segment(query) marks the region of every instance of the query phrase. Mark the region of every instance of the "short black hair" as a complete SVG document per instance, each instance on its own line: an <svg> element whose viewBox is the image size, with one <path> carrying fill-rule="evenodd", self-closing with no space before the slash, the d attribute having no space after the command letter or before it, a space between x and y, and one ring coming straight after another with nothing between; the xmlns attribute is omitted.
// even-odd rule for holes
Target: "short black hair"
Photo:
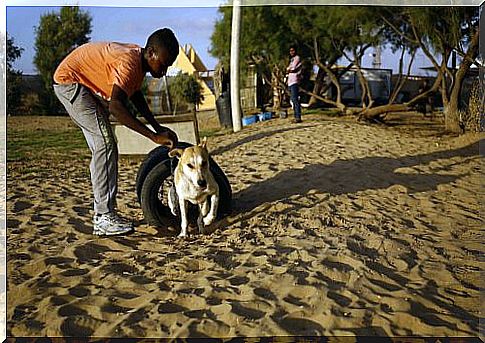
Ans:
<svg viewBox="0 0 485 343"><path fill-rule="evenodd" d="M151 34L147 39L146 48L150 47L155 48L159 48L163 47L166 48L172 60L171 62L173 63L178 55L179 51L179 44L172 30L168 28L164 28L156 31Z"/></svg>
<svg viewBox="0 0 485 343"><path fill-rule="evenodd" d="M296 45L290 45L289 50L292 49L296 50L295 51L296 53L297 49Z"/></svg>

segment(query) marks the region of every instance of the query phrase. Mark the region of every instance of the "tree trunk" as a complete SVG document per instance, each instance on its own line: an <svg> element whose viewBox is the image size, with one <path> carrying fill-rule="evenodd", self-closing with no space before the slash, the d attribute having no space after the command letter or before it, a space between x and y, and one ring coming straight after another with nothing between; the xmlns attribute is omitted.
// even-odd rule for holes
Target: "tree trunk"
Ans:
<svg viewBox="0 0 485 343"><path fill-rule="evenodd" d="M337 93L336 96L336 100L334 101L329 100L322 97L317 97L317 95L316 94L308 93L320 100L329 104L332 104L344 113L345 113L346 109L346 104L345 106L342 102L342 95L341 86L339 80L339 79L332 71L332 70L325 65L321 63L318 64L318 65L320 69L324 69L322 70L327 73L327 74L330 78L331 82L335 85Z"/></svg>
<svg viewBox="0 0 485 343"><path fill-rule="evenodd" d="M372 96L369 85L367 80L362 73L360 65L357 65L357 71L358 77L361 87L362 93L361 97L362 107L364 109L372 107L373 103ZM368 104L366 100L366 99L368 99Z"/></svg>
<svg viewBox="0 0 485 343"><path fill-rule="evenodd" d="M271 77L271 86L273 94L273 107L274 111L280 111L281 107L282 97L281 87L280 86L279 69L275 68L272 70Z"/></svg>
<svg viewBox="0 0 485 343"><path fill-rule="evenodd" d="M192 115L193 115L194 127L194 131L196 138L196 143L199 144L200 142L199 126L198 123L196 104L193 104Z"/></svg>
<svg viewBox="0 0 485 343"><path fill-rule="evenodd" d="M324 79L325 73L323 69L319 68L315 83L313 90L313 93L319 95L321 94L324 83ZM309 101L309 107L315 106L317 104L318 100L315 96L311 96L310 100Z"/></svg>
<svg viewBox="0 0 485 343"><path fill-rule="evenodd" d="M369 108L359 114L359 119L364 119L371 120L379 117L380 115L391 112L402 112L410 110L410 108L409 103L406 103L402 104L389 104L372 108L369 109Z"/></svg>
<svg viewBox="0 0 485 343"><path fill-rule="evenodd" d="M445 122L445 130L449 132L457 133L461 133L460 122L460 113L458 108L458 104L456 100L451 100L448 104L444 110Z"/></svg>
<svg viewBox="0 0 485 343"><path fill-rule="evenodd" d="M441 64L444 64L444 66L442 65L440 70L438 72L442 74L443 76L442 78L440 90L443 104L443 106L446 110L449 104L448 87L446 71L446 60Z"/></svg>
<svg viewBox="0 0 485 343"><path fill-rule="evenodd" d="M332 101L312 92L306 90L302 88L299 89L299 91L304 93L316 98L317 99L325 103L333 106L340 110L343 114L345 113L347 108L346 105L341 102Z"/></svg>
<svg viewBox="0 0 485 343"><path fill-rule="evenodd" d="M389 99L389 104L393 104L395 102L398 95L404 85L406 81L409 77L411 73L411 68L415 57L416 51L417 50L413 50L411 57L411 59L409 63L407 72L406 77L404 77L403 72L403 67L404 55L406 50L403 47L401 54L399 65L399 76L394 89Z"/></svg>
<svg viewBox="0 0 485 343"><path fill-rule="evenodd" d="M468 71L471 65L471 61L475 59L478 53L479 30L477 29L472 38L465 57L462 62L456 74L452 90L449 98L449 102L445 108L445 129L448 131L457 133L461 132L460 122L459 99L460 99L463 82Z"/></svg>
<svg viewBox="0 0 485 343"><path fill-rule="evenodd" d="M426 97L436 91L440 85L443 75L439 73L434 83L430 89L418 95L406 103L400 104L389 104L372 108L368 108L359 113L359 118L369 120L374 119L383 114L391 112L399 112L406 111L410 110L412 105L418 101Z"/></svg>

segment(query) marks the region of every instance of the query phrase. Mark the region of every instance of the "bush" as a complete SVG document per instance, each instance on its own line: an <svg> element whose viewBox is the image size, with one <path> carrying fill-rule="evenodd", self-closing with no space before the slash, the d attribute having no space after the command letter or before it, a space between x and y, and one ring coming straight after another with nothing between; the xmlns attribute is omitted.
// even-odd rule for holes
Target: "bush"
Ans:
<svg viewBox="0 0 485 343"><path fill-rule="evenodd" d="M23 115L37 115L41 113L42 111L42 106L39 97L39 95L35 93L27 93L27 94L21 96L21 103L19 108L19 112Z"/></svg>
<svg viewBox="0 0 485 343"><path fill-rule="evenodd" d="M195 111L197 105L201 104L204 98L202 94L202 87L199 83L197 79L194 75L190 75L186 73L179 73L173 80L170 85L170 92L172 96L175 101L175 108L179 107L179 103L180 104L185 102L192 105Z"/></svg>

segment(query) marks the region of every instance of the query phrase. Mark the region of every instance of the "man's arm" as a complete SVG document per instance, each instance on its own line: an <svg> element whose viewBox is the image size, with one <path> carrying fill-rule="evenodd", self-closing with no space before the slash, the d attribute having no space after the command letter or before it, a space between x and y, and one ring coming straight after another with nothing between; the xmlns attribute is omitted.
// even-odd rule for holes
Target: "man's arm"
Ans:
<svg viewBox="0 0 485 343"><path fill-rule="evenodd" d="M295 56L295 57L290 64L287 69L287 73L298 73L300 70L302 66L299 56Z"/></svg>
<svg viewBox="0 0 485 343"><path fill-rule="evenodd" d="M127 103L128 99L126 92L116 85L113 85L111 100L109 104L109 110L121 124L129 128L150 139L154 142L158 144L167 146L171 148L175 147L178 141L176 134L169 130L159 133L155 133L152 131L135 117L127 108L125 104Z"/></svg>
<svg viewBox="0 0 485 343"><path fill-rule="evenodd" d="M136 108L141 114L152 126L157 133L161 133L169 129L163 127L157 122L149 108L144 96L141 91L137 91L129 98Z"/></svg>

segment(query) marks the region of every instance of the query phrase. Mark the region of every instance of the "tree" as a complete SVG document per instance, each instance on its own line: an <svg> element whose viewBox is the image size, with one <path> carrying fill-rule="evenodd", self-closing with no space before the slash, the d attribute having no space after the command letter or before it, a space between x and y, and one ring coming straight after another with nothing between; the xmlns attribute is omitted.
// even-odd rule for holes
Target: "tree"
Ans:
<svg viewBox="0 0 485 343"><path fill-rule="evenodd" d="M470 7L432 7L420 8L413 7L388 10L380 14L383 21L395 37L400 37L394 41L407 42L402 45L418 47L423 51L435 68L438 76L430 89L403 104L392 104L365 110L361 114L367 118L373 118L392 111L403 111L408 110L417 102L435 92L440 91L443 101L445 117L445 126L447 131L460 132L460 100L463 81L465 76L471 65L477 63L479 33L478 26L478 8ZM462 60L457 71L451 69L448 65L453 52L461 56ZM436 56L441 57L439 61Z"/></svg>
<svg viewBox="0 0 485 343"><path fill-rule="evenodd" d="M14 42L14 39L7 35L7 40L6 59L7 63L6 78L7 83L6 86L6 92L7 114L11 114L15 112L18 108L20 104L21 94L20 86L21 84L22 72L14 69L13 66L13 62L19 58L20 58L23 50L23 48L17 47Z"/></svg>
<svg viewBox="0 0 485 343"><path fill-rule="evenodd" d="M474 63L478 53L478 40L479 36L478 23L478 8L454 7L431 7L419 10L411 8L406 12L415 39L435 67L441 81L440 90L445 110L445 125L447 130L453 132L460 132L459 107L459 101L464 78L470 66ZM458 53L463 59L458 70L452 70L447 66L453 52ZM433 52L441 56L441 64L435 57Z"/></svg>
<svg viewBox="0 0 485 343"><path fill-rule="evenodd" d="M362 91L361 103L364 108L372 106L373 101L369 86L362 71L361 61L362 57L370 47L379 44L381 37L381 28L376 21L373 8L357 6L353 7L335 6L328 7L316 6L302 6L296 9L289 8L289 24L300 37L311 52L314 62L319 68L315 86L313 92L309 92L312 96L311 105L317 99L336 107L342 112L346 112L346 106L342 101L342 92L340 81L341 76L352 68L356 69ZM321 98L321 93L325 92L332 84L337 93L335 99ZM346 57L350 64L340 69L336 64L341 57ZM324 76L327 76L331 83L323 86ZM293 12L293 20L291 17Z"/></svg>
<svg viewBox="0 0 485 343"><path fill-rule="evenodd" d="M35 29L36 33L35 50L34 62L41 76L44 86L44 93L42 97L46 113L53 114L57 114L60 109L60 104L55 95L52 89L53 77L55 70L65 56L74 49L90 40L89 35L91 32L91 17L87 12L81 11L79 7L62 7L59 13L53 12L46 14L41 17L39 26Z"/></svg>
<svg viewBox="0 0 485 343"><path fill-rule="evenodd" d="M290 44L295 42L294 38L289 30L283 26L283 21L280 14L274 6L260 6L256 7L241 7L241 20L240 53L239 59L244 66L255 65L258 72L263 78L267 84L271 84L273 88L282 88L282 77L274 77L281 74L285 67L285 59L287 56L287 51ZM210 52L214 56L220 59L225 70L229 70L230 61L230 42L232 13L231 8L225 7L221 7L219 10L222 15L221 19L216 22L215 28L211 37L212 45ZM246 77L246 73L240 73L242 80ZM279 94L278 89L273 93Z"/></svg>
<svg viewBox="0 0 485 343"><path fill-rule="evenodd" d="M311 104L317 99L338 108L343 112L347 109L341 99L341 93L339 77L354 65L361 66L358 62L377 35L371 33L371 29L367 29L371 22L369 13L370 9L354 8L350 12L348 7L300 6L267 6L251 7L242 8L241 60L257 65L259 74L275 89L274 94L281 93L277 90L285 87L282 76L288 63L288 49L291 44L297 44L300 56L311 58L311 64L319 65L319 72L313 92L304 89L300 91L312 95ZM223 16L217 23L212 38L212 54L227 63L229 49L228 44L230 32L230 23L231 12L223 7L220 11ZM329 88L322 85L326 74L337 91L336 100L324 98L319 95ZM348 52L355 52L354 61L348 67L342 70L335 68L336 61ZM365 85L365 79L361 78L363 89L369 89Z"/></svg>
<svg viewBox="0 0 485 343"><path fill-rule="evenodd" d="M174 78L170 86L171 90L171 93L175 99L176 103L185 102L193 105L193 111L195 112L198 105L201 104L204 99L202 92L202 87L199 83L194 75L190 75L186 73L178 73Z"/></svg>
<svg viewBox="0 0 485 343"><path fill-rule="evenodd" d="M334 47L337 46L343 46L344 41L335 34L330 34L330 29L334 23L335 16L330 16L328 13L334 11L336 7L306 6L299 6L285 8L286 17L292 30L298 33L303 45L306 46L312 58L313 63L318 66L318 72L312 92L304 90L303 91L311 95L309 103L310 106L316 105L317 101L319 100L327 104L338 108L344 113L347 107L342 103L341 90L339 79L343 72L334 67L338 59L342 57L342 52ZM327 91L333 84L336 94L335 100L320 96ZM325 78L329 79L330 83L325 84Z"/></svg>
<svg viewBox="0 0 485 343"><path fill-rule="evenodd" d="M310 103L314 103L317 99L346 112L346 105L342 103L341 76L350 69L355 70L362 89L362 108L358 113L360 118L379 119L388 112L411 110L415 104L438 91L441 92L445 108L446 130L460 131L460 102L463 79L471 65L475 63L478 51L478 7L403 7L285 6L267 6L243 7L241 42L241 61L258 64L258 72L269 75L266 79L270 84L273 79L273 87L284 87L281 78L282 71L287 63L287 49L289 44L297 43L303 56L311 56L312 61L319 69L313 91L299 89L312 96ZM401 54L398 81L394 88L387 105L375 107L371 89L362 70L361 60L369 47L386 44L395 51L400 50ZM438 75L431 88L404 103L398 103L397 95L407 79L403 66L406 52L412 57L406 74L409 76L415 53L418 49L422 50L434 65ZM211 53L228 64L231 14L230 7L221 10L222 18L217 22L213 36ZM462 57L458 70L453 70L447 65L453 52ZM336 91L336 99L328 99L321 96L332 85ZM351 62L342 68L335 66L343 55ZM324 85L325 77L331 82Z"/></svg>

